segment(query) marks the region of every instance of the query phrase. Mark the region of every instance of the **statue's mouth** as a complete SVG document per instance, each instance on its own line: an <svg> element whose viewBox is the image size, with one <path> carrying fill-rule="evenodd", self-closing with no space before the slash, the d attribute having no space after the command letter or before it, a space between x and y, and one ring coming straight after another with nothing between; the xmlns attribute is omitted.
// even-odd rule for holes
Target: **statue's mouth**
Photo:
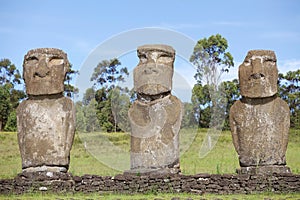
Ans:
<svg viewBox="0 0 300 200"><path fill-rule="evenodd" d="M37 77L42 78L46 77L50 75L50 71L44 73L36 72L34 73L33 77L36 78Z"/></svg>
<svg viewBox="0 0 300 200"><path fill-rule="evenodd" d="M256 74L252 74L249 78L249 80L253 79L251 80L255 79L254 80L260 79L264 79L265 77L265 75L261 73L254 73Z"/></svg>

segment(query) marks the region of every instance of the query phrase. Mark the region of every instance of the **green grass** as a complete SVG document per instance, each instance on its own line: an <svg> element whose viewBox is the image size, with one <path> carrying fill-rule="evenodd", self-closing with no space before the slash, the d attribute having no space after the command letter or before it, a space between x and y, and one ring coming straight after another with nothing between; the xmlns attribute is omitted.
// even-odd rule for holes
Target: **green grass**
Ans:
<svg viewBox="0 0 300 200"><path fill-rule="evenodd" d="M12 178L21 172L21 159L18 144L17 138L17 134L13 132L1 132L0 135L0 177L1 179L8 178Z"/></svg>
<svg viewBox="0 0 300 200"><path fill-rule="evenodd" d="M109 166L114 166L123 165L120 169L125 169L129 168L130 135L126 133L85 133L81 134L76 134L71 154L71 159L69 172L75 175L93 174L100 175L115 175L123 171L113 169ZM180 136L182 153L180 159L180 163L183 174L195 174L199 173L222 174L233 174L239 166L238 159L232 143L231 135L229 131L224 131L220 134L217 142L213 149L204 157L200 158L199 153L204 139L207 133L207 129L201 129L197 132L190 130L182 130ZM2 179L15 177L21 170L21 161L17 139L17 134L12 132L0 132L0 139L1 143L0 148L0 178ZM293 173L300 174L300 130L291 130L290 135L287 153L287 164L291 169ZM84 146L88 146L87 150ZM108 167L104 163L108 163Z"/></svg>
<svg viewBox="0 0 300 200"><path fill-rule="evenodd" d="M201 158L200 155L201 147L204 139L207 133L207 129L201 129L195 137L193 142L187 151L180 157L182 173L186 174L190 174L205 173L218 174L235 173L235 170L239 167L238 158L233 146L231 139L231 133L227 131L221 132L219 136L216 144L210 152L209 150L205 157Z"/></svg>
<svg viewBox="0 0 300 200"><path fill-rule="evenodd" d="M290 133L289 138L289 142L286 155L287 165L291 168L292 172L296 174L300 174L300 160L299 156L300 148L300 131L299 129L297 130L291 130Z"/></svg>
<svg viewBox="0 0 300 200"><path fill-rule="evenodd" d="M69 172L75 175L93 174L100 175L110 175L112 176L123 172L111 168L103 164L98 160L109 160L112 162L120 162L118 157L110 156L118 154L117 150L109 148L109 145L119 147L120 151L128 156L130 147L130 138L129 134L123 133L85 133L83 134L76 134L71 154L71 159ZM205 157L201 158L199 155L202 143L207 133L207 129L202 129L197 132L190 130L182 130L180 136L182 153L180 159L181 167L183 174L209 173L214 174L234 174L236 169L239 168L238 159L232 143L231 135L229 131L224 131L218 136L218 141L214 147ZM291 199L300 199L300 193L292 194L277 194L269 193L245 195L212 195L206 194L202 196L187 194L155 194L157 193L131 195L109 194L101 194L97 193L85 194L80 193L72 194L31 193L33 194L25 194L21 196L15 195L0 195L0 199L171 199L176 196L182 199L186 199L190 198L195 199ZM1 132L0 135L0 179L12 178L21 172L21 162L16 133ZM287 153L287 164L291 169L293 173L300 174L300 130L291 130L290 135ZM103 156L99 159L98 155L91 155L94 150ZM91 148L85 149L86 145L91 145Z"/></svg>
<svg viewBox="0 0 300 200"><path fill-rule="evenodd" d="M126 194L128 195L122 194L113 194L105 193L107 194L92 193L86 194L82 193L70 194L62 194L40 193L29 193L31 194L17 195L0 195L0 199L14 199L33 200L37 199L58 200L88 200L100 199L107 200L118 200L116 199L129 200L170 200L175 197L184 200L189 198L194 199L221 200L219 199L226 200L231 200L235 199L240 200L253 200L262 199L271 200L296 199L300 199L300 193L276 194L268 193L245 195L233 194L235 195L220 195L206 194L202 195L179 193L181 194L173 193L168 194L164 193L164 194L159 193L155 194L140 194L132 195Z"/></svg>

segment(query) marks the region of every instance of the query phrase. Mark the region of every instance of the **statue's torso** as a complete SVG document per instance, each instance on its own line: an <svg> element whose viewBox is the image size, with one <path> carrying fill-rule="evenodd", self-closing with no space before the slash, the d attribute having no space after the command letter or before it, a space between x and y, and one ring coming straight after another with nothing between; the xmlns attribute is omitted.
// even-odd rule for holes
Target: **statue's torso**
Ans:
<svg viewBox="0 0 300 200"><path fill-rule="evenodd" d="M131 168L134 169L138 168L157 167L157 168L175 165L179 163L179 131L181 122L182 108L180 100L174 96L170 95L147 105L136 100L129 111L129 117L131 124Z"/></svg>
<svg viewBox="0 0 300 200"><path fill-rule="evenodd" d="M233 135L233 141L239 155L241 165L247 166L264 165L285 164L285 154L288 141L289 119L289 110L288 105L284 101L277 97L271 100L265 99L256 100L249 103L250 102L237 101L232 107L230 113L231 123L231 127Z"/></svg>
<svg viewBox="0 0 300 200"><path fill-rule="evenodd" d="M68 98L63 97L56 99L30 100L23 101L19 106L17 111L18 123L18 137L22 160L23 160L23 168L45 165L68 165L70 151L74 136L75 126L75 110L73 102Z"/></svg>

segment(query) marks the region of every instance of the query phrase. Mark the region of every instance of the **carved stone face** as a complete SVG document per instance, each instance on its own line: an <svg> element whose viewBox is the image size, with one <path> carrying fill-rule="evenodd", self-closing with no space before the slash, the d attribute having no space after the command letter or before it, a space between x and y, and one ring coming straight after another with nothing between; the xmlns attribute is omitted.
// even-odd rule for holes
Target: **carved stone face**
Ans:
<svg viewBox="0 0 300 200"><path fill-rule="evenodd" d="M39 95L56 94L60 93L64 91L64 79L67 72L69 68L69 63L66 54L62 50L51 48L40 48L31 50L25 55L23 65L23 77L25 81L26 87L26 91L28 95Z"/></svg>
<svg viewBox="0 0 300 200"><path fill-rule="evenodd" d="M152 95L160 94L166 92L171 91L172 87L173 68L173 64L175 59L175 51L172 47L165 45L145 45L138 47L137 51L140 61L138 65L134 70L134 83L135 91L141 94Z"/></svg>
<svg viewBox="0 0 300 200"><path fill-rule="evenodd" d="M248 53L243 63L239 67L239 78L241 95L245 97L252 98L260 98L274 96L277 92L277 87L278 71L276 63L276 57L274 51L264 50L252 50L248 52Z"/></svg>

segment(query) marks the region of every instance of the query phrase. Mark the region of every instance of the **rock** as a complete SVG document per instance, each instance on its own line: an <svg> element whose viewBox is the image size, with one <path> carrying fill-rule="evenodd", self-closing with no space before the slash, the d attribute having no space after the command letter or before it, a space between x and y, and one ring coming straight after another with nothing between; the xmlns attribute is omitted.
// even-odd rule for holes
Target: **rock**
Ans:
<svg viewBox="0 0 300 200"><path fill-rule="evenodd" d="M28 95L43 95L63 93L64 89L64 84L63 84L66 73L68 70L70 65L66 53L59 49L49 48L39 48L31 50L25 55L23 65L23 75L26 86L26 91Z"/></svg>
<svg viewBox="0 0 300 200"><path fill-rule="evenodd" d="M161 168L169 166L172 167L179 164L179 133L181 118L181 103L176 97L169 95L162 99L156 100L150 103L146 104L136 101L129 110L129 117L131 124L131 169L142 168Z"/></svg>
<svg viewBox="0 0 300 200"><path fill-rule="evenodd" d="M285 157L288 142L289 120L289 109L287 104L283 100L273 95L272 97L252 100L244 98L233 105L230 112L233 129L233 141L239 156L241 166L273 165L282 165L286 164Z"/></svg>
<svg viewBox="0 0 300 200"><path fill-rule="evenodd" d="M173 64L175 59L175 51L172 47L165 45L146 45L138 47L137 51L140 61L138 65L134 70L134 87L136 92L140 94L152 95L156 95L171 91L172 87L173 68Z"/></svg>
<svg viewBox="0 0 300 200"><path fill-rule="evenodd" d="M47 187L43 186L38 188L40 189L38 190L43 191L47 191L49 189Z"/></svg>
<svg viewBox="0 0 300 200"><path fill-rule="evenodd" d="M56 99L26 100L21 103L18 108L18 138L22 160L22 168L36 167L45 165L52 166L62 166L67 167L69 164L69 155L72 145L74 135L75 113L75 109L71 100L65 97ZM41 171L46 171L46 169L44 170L40 168Z"/></svg>
<svg viewBox="0 0 300 200"><path fill-rule="evenodd" d="M275 173L280 174L291 173L291 171L289 167L282 165L267 165L265 166L258 166L242 167L239 169L237 169L237 173L240 174L264 174L271 175Z"/></svg>
<svg viewBox="0 0 300 200"><path fill-rule="evenodd" d="M179 173L179 133L182 116L182 105L179 99L171 94L173 70L173 66L175 55L175 51L172 47L164 45L145 45L138 48L138 54L140 61L138 65L134 70L134 87L137 93L138 98L131 107L128 114L131 126L131 171L133 174L166 173Z"/></svg>
<svg viewBox="0 0 300 200"><path fill-rule="evenodd" d="M29 51L25 57L24 64L24 76L28 98L21 103L17 109L18 142L22 160L22 165L23 171L33 172L36 171L67 172L70 160L70 152L73 142L75 130L75 108L73 103L70 99L63 96L64 80L65 75L70 66L65 53L57 49L46 48L44 49L37 49Z"/></svg>
<svg viewBox="0 0 300 200"><path fill-rule="evenodd" d="M277 93L277 89L278 71L276 63L276 57L274 51L266 50L252 50L248 52L248 53L243 63L239 67L239 72L240 92L243 97L252 98L260 98L273 96Z"/></svg>
<svg viewBox="0 0 300 200"><path fill-rule="evenodd" d="M242 99L234 103L230 110L230 123L233 141L236 150L238 154L241 167L257 166L275 166L277 172L278 166L286 164L285 154L287 149L290 120L289 108L286 102L276 96L277 88L277 76L276 58L274 52L270 51L259 50L249 52L244 62L239 69L239 75ZM271 170L260 170L261 173L266 172ZM240 170L240 172L249 172L246 170Z"/></svg>

